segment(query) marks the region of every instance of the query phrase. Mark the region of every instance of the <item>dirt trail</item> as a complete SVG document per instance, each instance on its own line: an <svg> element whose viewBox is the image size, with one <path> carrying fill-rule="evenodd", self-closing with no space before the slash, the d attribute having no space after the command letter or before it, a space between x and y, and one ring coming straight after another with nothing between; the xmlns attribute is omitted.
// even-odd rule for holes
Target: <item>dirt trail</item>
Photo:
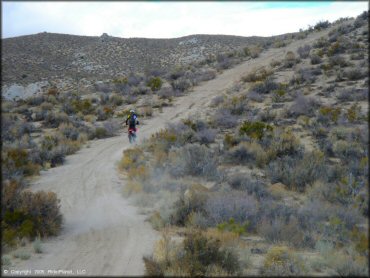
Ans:
<svg viewBox="0 0 370 278"><path fill-rule="evenodd" d="M144 275L144 265L141 256L151 253L155 240L160 236L151 228L149 223L144 221L145 217L122 196L122 183L117 175L116 162L121 158L123 150L129 147L125 133L119 136L102 140L92 141L89 148L84 148L77 153L68 157L64 165L42 173L40 179L32 185L31 190L43 190L56 192L61 201L61 210L65 219L64 227L61 235L44 243L44 253L40 255L34 255L27 261L21 262L11 269L50 269L73 270L75 275L80 270L86 270L86 275ZM293 43L284 48L272 49L261 54L259 58L250 60L224 72L215 79L204 83L194 89L192 93L174 100L174 106L165 108L163 113L148 120L141 126L139 134L139 142L165 126L167 122L184 118L196 112L204 112L213 97L221 94L236 81L253 68L269 64L272 58L282 59L287 51L291 50L295 51L301 45L312 42L330 30L312 34L305 39Z"/></svg>

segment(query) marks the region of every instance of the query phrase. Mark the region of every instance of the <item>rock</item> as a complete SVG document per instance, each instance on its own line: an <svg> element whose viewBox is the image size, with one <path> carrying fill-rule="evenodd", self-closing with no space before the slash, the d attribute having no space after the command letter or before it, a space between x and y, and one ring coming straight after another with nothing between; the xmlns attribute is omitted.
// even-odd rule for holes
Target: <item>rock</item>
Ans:
<svg viewBox="0 0 370 278"><path fill-rule="evenodd" d="M251 253L254 254L263 254L264 253L263 250L262 250L258 248L251 248Z"/></svg>
<svg viewBox="0 0 370 278"><path fill-rule="evenodd" d="M3 91L2 96L6 99L10 100L19 99L25 99L42 93L43 89L48 85L48 81L42 81L40 82L32 83L26 86L18 85L19 84L14 84L8 87L7 86L3 87Z"/></svg>

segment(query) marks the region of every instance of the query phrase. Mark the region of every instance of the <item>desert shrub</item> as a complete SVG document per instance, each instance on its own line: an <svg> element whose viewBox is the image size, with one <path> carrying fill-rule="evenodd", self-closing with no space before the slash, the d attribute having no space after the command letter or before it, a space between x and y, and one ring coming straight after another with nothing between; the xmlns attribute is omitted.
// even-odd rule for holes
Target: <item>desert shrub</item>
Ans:
<svg viewBox="0 0 370 278"><path fill-rule="evenodd" d="M288 248L284 246L273 246L268 252L265 258L263 266L261 270L261 274L266 275L290 276L297 275L302 275L306 272L304 262L299 256L295 254Z"/></svg>
<svg viewBox="0 0 370 278"><path fill-rule="evenodd" d="M327 53L328 57L342 53L346 52L345 51L345 47L342 42L337 41L333 43L328 47Z"/></svg>
<svg viewBox="0 0 370 278"><path fill-rule="evenodd" d="M296 98L293 103L290 107L288 113L293 116L301 116L299 115L313 116L318 106L318 103L314 99L309 97L305 97L305 96L301 94L296 97Z"/></svg>
<svg viewBox="0 0 370 278"><path fill-rule="evenodd" d="M309 57L310 52L311 48L311 46L306 44L307 45L302 46L298 48L297 53L299 54L300 58L304 59Z"/></svg>
<svg viewBox="0 0 370 278"><path fill-rule="evenodd" d="M122 96L121 96L117 94L111 94L110 98L109 96L109 101L112 105L119 106L123 104L123 100Z"/></svg>
<svg viewBox="0 0 370 278"><path fill-rule="evenodd" d="M223 54L218 54L216 59L217 59L216 69L217 68L219 70L227 69L231 67L233 63L233 60L229 57Z"/></svg>
<svg viewBox="0 0 370 278"><path fill-rule="evenodd" d="M41 154L43 161L50 161L51 167L55 167L64 163L67 152L66 148L62 145L58 145L50 150L44 150Z"/></svg>
<svg viewBox="0 0 370 278"><path fill-rule="evenodd" d="M180 248L171 247L169 240L161 242L162 255L158 258L158 262L152 259L144 258L145 263L148 274L157 275L168 272L169 274L174 273L189 276L207 276L221 273L224 275L231 275L239 273L240 268L237 255L230 249L222 247L220 241L206 236L196 231L192 231L186 235L183 244Z"/></svg>
<svg viewBox="0 0 370 278"><path fill-rule="evenodd" d="M313 182L319 178L322 178L325 174L325 170L324 157L321 152L316 151L314 152L306 153L302 158L285 156L269 163L268 168L268 172L270 176L272 183L280 182L288 186L288 188L293 189L300 191L304 191L304 190L307 185L313 184Z"/></svg>
<svg viewBox="0 0 370 278"><path fill-rule="evenodd" d="M201 81L206 81L211 80L215 78L217 73L215 70L211 69L202 69L198 74L198 80Z"/></svg>
<svg viewBox="0 0 370 278"><path fill-rule="evenodd" d="M228 109L232 115L241 115L251 110L250 106L249 108L248 99L243 95L239 97L237 97L235 96L229 99L224 103L223 108Z"/></svg>
<svg viewBox="0 0 370 278"><path fill-rule="evenodd" d="M262 48L260 46L256 45L254 46L248 47L250 57L253 58L257 58L262 51Z"/></svg>
<svg viewBox="0 0 370 278"><path fill-rule="evenodd" d="M249 224L248 222L242 223L244 224L235 223L235 220L232 218L230 218L229 221L221 223L217 225L217 229L223 232L227 231L230 232L235 233L240 236L247 233L247 231Z"/></svg>
<svg viewBox="0 0 370 278"><path fill-rule="evenodd" d="M300 155L303 151L303 146L301 146L299 139L294 136L293 132L289 129L284 129L276 128L272 134L272 136L266 137L261 141L262 147L266 150L268 158L267 160L273 160L277 157L280 157L288 155L294 157L292 156Z"/></svg>
<svg viewBox="0 0 370 278"><path fill-rule="evenodd" d="M171 162L169 168L171 175L176 176L192 175L193 176L202 176L209 179L213 179L217 177L218 173L217 168L218 163L217 159L211 151L211 150L203 145L195 144L188 144L183 147L178 148L170 151L169 156Z"/></svg>
<svg viewBox="0 0 370 278"><path fill-rule="evenodd" d="M336 95L337 99L343 102L348 101L364 101L368 99L368 96L369 92L367 88L363 89L343 89Z"/></svg>
<svg viewBox="0 0 370 278"><path fill-rule="evenodd" d="M319 113L318 122L326 124L330 123L328 122L330 121L336 124L341 113L341 109L338 107L336 108L327 106L323 106L319 109Z"/></svg>
<svg viewBox="0 0 370 278"><path fill-rule="evenodd" d="M354 68L352 68L345 71L344 73L344 77L348 78L350 80L354 81L359 80L366 77L367 75L367 71L362 69L358 67Z"/></svg>
<svg viewBox="0 0 370 278"><path fill-rule="evenodd" d="M112 91L112 89L110 85L111 84L109 84L102 82L96 82L94 85L95 90L98 92L108 93ZM117 84L119 83L118 81Z"/></svg>
<svg viewBox="0 0 370 278"><path fill-rule="evenodd" d="M205 203L208 197L204 192L197 192L197 194L193 194L190 198L186 198L182 195L173 205L173 211L170 217L170 223L176 225L181 226L185 226L190 220L194 213L198 213L203 215L205 211L204 209Z"/></svg>
<svg viewBox="0 0 370 278"><path fill-rule="evenodd" d="M162 99L171 99L173 97L178 96L178 93L175 93L177 92L172 89L174 88L166 87L162 87L157 93L158 96Z"/></svg>
<svg viewBox="0 0 370 278"><path fill-rule="evenodd" d="M360 117L360 115L361 107L356 103L352 104L347 110L346 116L349 122L353 123L358 121Z"/></svg>
<svg viewBox="0 0 370 278"><path fill-rule="evenodd" d="M70 120L68 116L68 115L63 112L59 113L60 112L50 112L46 114L44 121L44 126L47 127L51 128L55 128L59 127L60 124L64 123L68 123Z"/></svg>
<svg viewBox="0 0 370 278"><path fill-rule="evenodd" d="M66 138L72 140L77 140L79 136L79 130L76 128L71 124L61 124L58 128L59 132Z"/></svg>
<svg viewBox="0 0 370 278"><path fill-rule="evenodd" d="M73 100L72 100L71 104L73 107L75 112L82 112L84 115L88 114L93 113L95 109L92 103L91 99L85 99L83 100L77 99ZM108 95L105 96L108 98Z"/></svg>
<svg viewBox="0 0 370 278"><path fill-rule="evenodd" d="M242 77L242 81L245 82L249 82L264 81L268 76L272 75L273 71L265 68L265 67L261 67L263 68L255 69L246 75Z"/></svg>
<svg viewBox="0 0 370 278"><path fill-rule="evenodd" d="M256 164L260 167L264 165L266 163L267 159L267 154L259 144L255 142L250 143L246 142L241 142L241 143L235 146L230 148L228 152L226 154L226 161L231 163L240 164Z"/></svg>
<svg viewBox="0 0 370 278"><path fill-rule="evenodd" d="M185 92L186 91L190 88L191 88L193 84L192 84L190 80L186 79L185 77L181 77L181 78L171 81L170 83L172 87L175 91Z"/></svg>
<svg viewBox="0 0 370 278"><path fill-rule="evenodd" d="M310 55L310 61L312 65L314 65L321 64L322 60L320 56L314 53Z"/></svg>
<svg viewBox="0 0 370 278"><path fill-rule="evenodd" d="M136 168L144 164L146 160L142 149L138 148L131 148L123 151L123 156L119 164L119 168L122 170L128 170L133 167Z"/></svg>
<svg viewBox="0 0 370 278"><path fill-rule="evenodd" d="M103 123L103 127L106 131L106 136L110 137L115 136L118 134L120 128L120 124L118 120L113 119L111 120L106 121Z"/></svg>
<svg viewBox="0 0 370 278"><path fill-rule="evenodd" d="M215 193L209 196L206 201L204 206L205 214L211 225L216 225L220 224L224 222L228 222L231 218L234 219L235 223L244 224L248 222L252 227L257 221L258 204L257 200L246 192L232 191L226 194L224 193Z"/></svg>
<svg viewBox="0 0 370 278"><path fill-rule="evenodd" d="M59 231L61 227L62 219L59 209L60 209L59 202L55 193L49 192L39 191L35 193L28 191L22 191L20 184L13 181L9 183L4 184L3 193L2 226L7 233L2 234L7 243L17 236L33 238L37 235L45 236L56 235ZM10 235L9 231L13 231L13 235Z"/></svg>
<svg viewBox="0 0 370 278"><path fill-rule="evenodd" d="M155 77L151 78L147 83L147 86L151 88L152 91L159 91L157 90L161 89L163 82L160 77Z"/></svg>
<svg viewBox="0 0 370 278"><path fill-rule="evenodd" d="M295 55L292 51L288 51L286 54L284 61L284 66L288 68L292 68L297 62L297 60Z"/></svg>
<svg viewBox="0 0 370 278"><path fill-rule="evenodd" d="M325 20L327 21L320 21L313 26L314 30L321 31L319 30L325 29L329 27L330 27L330 25L329 21Z"/></svg>
<svg viewBox="0 0 370 278"><path fill-rule="evenodd" d="M216 107L223 103L224 103L225 99L225 97L223 96L217 96L213 98L210 104L212 107Z"/></svg>
<svg viewBox="0 0 370 278"><path fill-rule="evenodd" d="M238 119L236 116L232 115L230 111L229 110L224 108L219 108L221 109L218 109L213 117L214 124L218 127L225 128L231 128L236 126L237 124Z"/></svg>
<svg viewBox="0 0 370 278"><path fill-rule="evenodd" d="M253 86L251 90L257 92L255 93L263 94L267 94L274 90L275 90L279 88L279 85L270 78L268 78L261 82L258 82Z"/></svg>
<svg viewBox="0 0 370 278"><path fill-rule="evenodd" d="M290 81L291 86L292 85L296 85L311 84L315 82L317 74L322 72L319 69L318 73L316 69L301 68L296 72L295 73Z"/></svg>
<svg viewBox="0 0 370 278"><path fill-rule="evenodd" d="M333 151L336 156L340 158L344 161L348 161L348 159L352 159L356 158L359 159L366 155L364 147L362 147L359 143L355 142L350 142L343 140L338 140L333 143Z"/></svg>
<svg viewBox="0 0 370 278"><path fill-rule="evenodd" d="M39 173L40 168L38 165L31 162L30 159L29 151L25 149L17 148L10 148L2 151L2 172L3 178L7 179L12 178L18 176L31 176Z"/></svg>
<svg viewBox="0 0 370 278"><path fill-rule="evenodd" d="M150 149L154 151L154 150L167 152L172 147L177 147L182 146L188 142L192 142L194 134L194 131L183 123L179 123L175 124L169 124L167 128L160 131L152 135L150 139Z"/></svg>
<svg viewBox="0 0 370 278"><path fill-rule="evenodd" d="M2 255L1 259L1 263L4 268L7 267L11 266L12 265L11 260L11 256L9 255Z"/></svg>
<svg viewBox="0 0 370 278"><path fill-rule="evenodd" d="M260 180L261 179L255 178L251 178L250 176L241 174L237 174L237 175L231 177L229 182L228 182L230 186L233 190L240 190L245 191L250 195L254 195L257 199L266 198L269 196L269 192L267 191L265 183Z"/></svg>
<svg viewBox="0 0 370 278"><path fill-rule="evenodd" d="M239 134L242 135L246 135L252 138L256 139L261 140L264 135L266 131L272 131L273 129L273 127L263 122L256 121L256 122L245 121L240 127L239 130Z"/></svg>
<svg viewBox="0 0 370 278"><path fill-rule="evenodd" d="M209 144L214 142L216 137L217 133L215 129L211 129L205 128L196 132L195 136L195 140L201 144Z"/></svg>
<svg viewBox="0 0 370 278"><path fill-rule="evenodd" d="M30 97L25 100L28 105L33 106L39 106L45 101L45 97L44 95L40 95L38 96L34 96Z"/></svg>
<svg viewBox="0 0 370 278"><path fill-rule="evenodd" d="M349 254L346 252L340 251L342 252L334 252L330 254L329 261L329 265L334 268L337 274L341 276L355 276L359 277L363 276L367 276L369 269L367 259L364 257L356 256L353 254Z"/></svg>
<svg viewBox="0 0 370 278"><path fill-rule="evenodd" d="M363 60L365 57L364 53L362 52L358 53L353 53L350 55L350 59L354 61L359 60Z"/></svg>
<svg viewBox="0 0 370 278"><path fill-rule="evenodd" d="M314 238L310 235L309 230L305 230L301 228L296 217L290 216L287 222L284 218L277 217L271 220L265 219L258 225L258 231L265 239L271 243L278 243L282 242L288 245L298 248L312 248L314 245Z"/></svg>
<svg viewBox="0 0 370 278"><path fill-rule="evenodd" d="M274 59L270 62L270 66L273 68L279 67L280 66L282 62L280 61L274 60Z"/></svg>
<svg viewBox="0 0 370 278"><path fill-rule="evenodd" d="M136 92L137 94L137 91L135 91L134 94L132 94L127 95L124 99L124 102L128 104L135 104L138 100L138 98L135 94Z"/></svg>
<svg viewBox="0 0 370 278"><path fill-rule="evenodd" d="M40 238L38 238L33 242L33 246L34 252L38 254L43 253L42 243Z"/></svg>
<svg viewBox="0 0 370 278"><path fill-rule="evenodd" d="M107 131L104 127L96 127L95 130L94 138L95 137L99 139L105 138L109 137Z"/></svg>
<svg viewBox="0 0 370 278"><path fill-rule="evenodd" d="M344 56L336 54L329 58L329 64L331 67L338 66L343 68L348 66L350 65L349 63Z"/></svg>
<svg viewBox="0 0 370 278"><path fill-rule="evenodd" d="M249 92L248 93L247 98L253 101L259 102L263 102L265 97L265 95L257 93L257 92L253 90Z"/></svg>
<svg viewBox="0 0 370 278"><path fill-rule="evenodd" d="M13 254L14 257L17 258L21 259L22 260L28 260L31 256L31 255L28 251L24 250L16 250Z"/></svg>
<svg viewBox="0 0 370 278"><path fill-rule="evenodd" d="M272 101L275 102L283 102L285 98L286 94L286 91L284 87L283 89L281 85L280 88L276 90L273 91Z"/></svg>

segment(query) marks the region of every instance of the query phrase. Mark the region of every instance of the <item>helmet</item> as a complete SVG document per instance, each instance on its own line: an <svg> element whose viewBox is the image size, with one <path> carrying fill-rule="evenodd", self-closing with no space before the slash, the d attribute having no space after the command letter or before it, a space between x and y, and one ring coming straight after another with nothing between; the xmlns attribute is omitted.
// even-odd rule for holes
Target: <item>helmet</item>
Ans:
<svg viewBox="0 0 370 278"><path fill-rule="evenodd" d="M132 109L131 108L130 113L134 113L136 112Z"/></svg>

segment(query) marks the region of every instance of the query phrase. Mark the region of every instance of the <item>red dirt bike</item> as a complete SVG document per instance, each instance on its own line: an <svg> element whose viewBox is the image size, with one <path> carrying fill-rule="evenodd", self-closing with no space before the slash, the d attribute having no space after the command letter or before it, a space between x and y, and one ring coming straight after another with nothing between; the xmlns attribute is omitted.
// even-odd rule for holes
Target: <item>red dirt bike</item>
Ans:
<svg viewBox="0 0 370 278"><path fill-rule="evenodd" d="M135 143L137 138L136 131L137 133L137 128L129 128L128 132L128 136L130 144Z"/></svg>

